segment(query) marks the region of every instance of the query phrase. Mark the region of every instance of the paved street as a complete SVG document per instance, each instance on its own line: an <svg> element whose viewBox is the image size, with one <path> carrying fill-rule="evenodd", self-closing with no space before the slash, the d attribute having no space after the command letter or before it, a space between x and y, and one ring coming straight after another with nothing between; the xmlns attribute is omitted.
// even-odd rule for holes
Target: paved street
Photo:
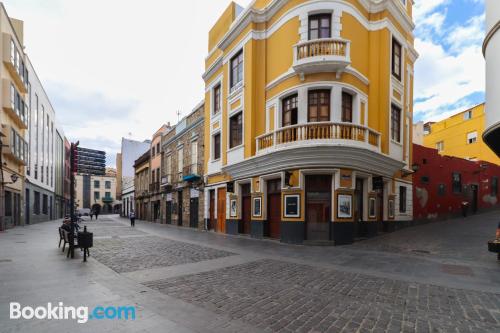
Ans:
<svg viewBox="0 0 500 333"><path fill-rule="evenodd" d="M95 236L91 257L87 263L82 263L79 251L75 260L68 260L57 247L57 221L13 229L0 234L0 325L2 332L66 332L70 330L80 332L355 332L493 332L500 331L500 266L495 256L486 251L486 241L494 236L499 213L493 212L463 220L453 220L411 228L344 247L314 247L286 245L270 240L258 241L245 237L224 235L138 221L135 228L130 227L127 220L114 216L103 216L98 220L85 223ZM10 301L32 306L61 301L68 305L93 307L98 305L137 306L137 317L135 321L115 320L91 320L84 325L72 321L8 320Z"/></svg>

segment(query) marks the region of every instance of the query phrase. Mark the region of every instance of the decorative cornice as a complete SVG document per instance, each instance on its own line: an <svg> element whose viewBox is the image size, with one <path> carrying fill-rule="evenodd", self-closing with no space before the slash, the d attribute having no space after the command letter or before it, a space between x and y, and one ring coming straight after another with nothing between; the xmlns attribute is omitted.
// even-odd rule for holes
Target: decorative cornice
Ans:
<svg viewBox="0 0 500 333"><path fill-rule="evenodd" d="M363 171L382 176L391 177L398 171L404 167L404 162L396 160L386 155L366 149L356 147L340 145L308 145L304 146L284 149L267 154L252 157L239 163L226 166L221 169L228 173L236 180L278 172L289 169L306 168L350 168Z"/></svg>
<svg viewBox="0 0 500 333"><path fill-rule="evenodd" d="M286 0L273 0L268 6L260 10L256 9L251 6L247 7L241 15L234 21L226 34L225 34L216 47L224 51L234 40L251 22L258 23L266 22L274 16L288 1ZM410 32L414 30L415 25L407 13L402 11L394 2L394 0L380 0L376 1L372 0L360 0L360 4L370 13L376 13L387 10L400 22L405 30ZM345 1L338 0L331 1L348 5ZM214 52L214 50L210 50L210 54ZM318 2L322 2L322 0L317 1Z"/></svg>

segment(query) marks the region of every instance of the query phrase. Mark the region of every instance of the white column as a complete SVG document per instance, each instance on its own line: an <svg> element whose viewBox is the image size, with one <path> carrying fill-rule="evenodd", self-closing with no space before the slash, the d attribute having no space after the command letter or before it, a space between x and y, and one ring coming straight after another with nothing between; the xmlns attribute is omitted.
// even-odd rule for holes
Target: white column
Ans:
<svg viewBox="0 0 500 333"><path fill-rule="evenodd" d="M331 102L331 111L330 109L331 116L330 114L331 121L336 122L341 122L341 118L342 96L342 89L340 86L336 85L332 87Z"/></svg>
<svg viewBox="0 0 500 333"><path fill-rule="evenodd" d="M303 87L300 87L298 91L298 124L306 124L308 121L308 92L307 88Z"/></svg>

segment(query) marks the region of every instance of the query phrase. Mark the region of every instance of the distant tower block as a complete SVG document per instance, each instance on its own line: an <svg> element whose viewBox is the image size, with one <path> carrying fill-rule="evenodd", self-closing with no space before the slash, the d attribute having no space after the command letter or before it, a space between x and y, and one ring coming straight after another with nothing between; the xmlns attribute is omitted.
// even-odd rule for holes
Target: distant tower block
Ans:
<svg viewBox="0 0 500 333"><path fill-rule="evenodd" d="M496 154L500 156L500 0L486 0L486 30L487 34L483 46L483 52L486 62L486 130L483 136L485 142Z"/></svg>

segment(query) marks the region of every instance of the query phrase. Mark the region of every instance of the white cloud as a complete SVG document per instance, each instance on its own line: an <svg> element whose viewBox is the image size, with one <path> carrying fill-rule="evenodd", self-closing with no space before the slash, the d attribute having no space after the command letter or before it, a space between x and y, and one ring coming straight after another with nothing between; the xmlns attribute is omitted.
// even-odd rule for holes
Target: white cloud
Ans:
<svg viewBox="0 0 500 333"><path fill-rule="evenodd" d="M433 12L438 8L450 2L450 0L417 0L414 6L413 11L413 17L416 22L419 22Z"/></svg>
<svg viewBox="0 0 500 333"><path fill-rule="evenodd" d="M208 52L208 31L222 12L229 4L230 0L198 0L177 2L152 0L133 1L129 0L87 0L83 1L61 0L4 0L4 4L10 16L25 20L25 38L26 50L45 86L53 86L48 93L56 99L73 96L105 96L107 101L120 107L130 102L132 109L122 116L109 117L106 112L113 105L107 105L102 111L101 116L95 112L88 112L88 104L80 98L74 98L74 105L54 106L59 119L72 119L72 115L65 117L64 113L77 113L81 115L80 121L65 128L65 132L69 137L89 140L100 137L105 137L119 143L121 138L131 132L136 139L150 138L156 129L168 121L175 123L177 119L176 111L181 110L184 115L190 112L204 96L204 84L201 76L204 70L204 60ZM251 0L237 1L246 6Z"/></svg>
<svg viewBox="0 0 500 333"><path fill-rule="evenodd" d="M415 95L416 99L426 99L416 103L414 107L415 117L422 117L426 120L433 120L445 118L448 113L444 114L442 113L456 108L458 103L471 94L484 91L485 79L484 66L484 61L480 45L472 45L463 48L462 52L456 55L448 53L444 50L443 46L427 40L416 39L415 44L416 49L420 54L420 58L416 64L415 69ZM465 108L466 104L461 105Z"/></svg>
<svg viewBox="0 0 500 333"><path fill-rule="evenodd" d="M485 16L484 14L476 16L468 20L465 26L457 26L451 31L445 41L450 44L453 51L458 52L463 48L469 45L474 44L481 44L484 39L485 35L484 28L485 20Z"/></svg>

